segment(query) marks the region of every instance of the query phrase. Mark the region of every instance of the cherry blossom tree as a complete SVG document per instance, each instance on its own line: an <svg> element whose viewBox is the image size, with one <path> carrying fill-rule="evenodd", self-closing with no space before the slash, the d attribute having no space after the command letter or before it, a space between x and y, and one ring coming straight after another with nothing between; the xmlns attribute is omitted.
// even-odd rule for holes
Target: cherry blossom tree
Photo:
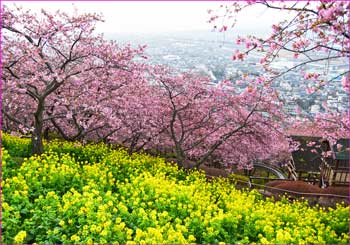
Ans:
<svg viewBox="0 0 350 245"><path fill-rule="evenodd" d="M29 11L24 11L20 8L11 9L4 5L2 11L2 27L3 39L2 54L3 70L2 74L3 84L3 113L7 127L15 126L23 131L32 131L32 152L38 154L43 153L42 135L44 126L50 123L66 138L78 139L82 135L106 126L102 121L96 122L104 115L98 114L97 103L102 102L108 89L115 90L129 82L138 70L132 59L143 52L143 48L133 50L130 46L120 47L114 42L107 42L102 35L95 35L94 30L96 22L102 21L101 17L95 14L81 14L75 13L71 15L58 11L52 14L42 9L40 17ZM70 128L64 125L70 124Z"/></svg>
<svg viewBox="0 0 350 245"><path fill-rule="evenodd" d="M147 79L146 76L148 68L144 67L145 73L138 79L134 78L133 82L118 91L123 94L120 97L112 96L108 103L108 109L112 116L110 122L116 130L108 135L109 142L116 143L128 148L129 153L142 150L154 150L154 144L159 138L161 133L164 132L164 125L159 124L158 121L159 116L162 110L157 91L150 85L149 74Z"/></svg>
<svg viewBox="0 0 350 245"><path fill-rule="evenodd" d="M160 141L163 147L174 149L175 156L179 165L186 167L197 167L211 159L219 160L227 166L237 165L241 168L250 168L253 160L261 159L267 159L284 151L288 151L288 145L281 126L283 119L283 114L280 109L280 105L276 100L276 93L270 88L262 89L259 78L254 86L250 86L246 91L237 91L230 81L223 81L217 85L210 82L210 78L185 74L171 75L158 72L153 85L159 95L159 100L162 109L159 113L158 123L165 130ZM188 160L192 160L196 163L188 166Z"/></svg>
<svg viewBox="0 0 350 245"><path fill-rule="evenodd" d="M123 128L122 123L126 121L121 119L128 117L127 113L132 102L137 99L133 94L139 93L146 82L142 74L143 64L129 63L127 71L121 70L112 70L108 77L101 77L88 82L76 80L72 84L68 83L58 89L53 97L54 102L48 101L50 108L46 110L47 116L52 124L52 128L67 140L83 140L102 141L107 142L109 137ZM64 95L63 102L57 99L60 94ZM64 118L52 116L61 114L67 115Z"/></svg>

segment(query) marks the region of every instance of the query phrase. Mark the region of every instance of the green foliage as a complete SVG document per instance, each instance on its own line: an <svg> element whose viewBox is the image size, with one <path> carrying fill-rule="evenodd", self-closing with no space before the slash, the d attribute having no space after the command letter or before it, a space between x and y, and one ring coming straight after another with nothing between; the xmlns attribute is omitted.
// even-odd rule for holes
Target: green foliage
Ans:
<svg viewBox="0 0 350 245"><path fill-rule="evenodd" d="M349 207L339 206L335 209L327 210L309 206L302 202L289 203L264 200L261 195L254 191L249 192L237 190L228 181L221 179L207 182L203 173L196 171L189 173L179 170L176 166L165 163L163 159L152 157L146 154L134 154L130 156L124 149L113 150L104 145L94 145L80 146L65 142L54 142L46 145L46 153L40 156L25 158L20 167L9 164L12 158L6 148L2 152L4 179L2 184L3 188L3 243L82 243L86 244L97 243L221 243L277 243L281 244L294 243L349 243Z"/></svg>
<svg viewBox="0 0 350 245"><path fill-rule="evenodd" d="M101 144L83 144L79 142L69 142L55 139L51 141L44 141L44 149L46 152L53 151L59 154L63 154L67 153L74 157L76 161L81 161L93 163L97 163L102 159L109 153L110 149L108 145L100 143ZM9 154L13 157L31 157L31 138L23 138L15 137L5 133L2 133L2 146L9 151Z"/></svg>
<svg viewBox="0 0 350 245"><path fill-rule="evenodd" d="M23 158L19 157L13 157L9 155L8 151L3 148L2 147L1 156L1 161L3 169L2 170L2 178L5 179L15 176L17 174L17 170L20 166L23 161Z"/></svg>
<svg viewBox="0 0 350 245"><path fill-rule="evenodd" d="M31 154L31 139L29 138L23 138L15 137L5 133L3 133L2 136L2 147L3 147L8 150L10 155L12 156L23 157L29 157Z"/></svg>
<svg viewBox="0 0 350 245"><path fill-rule="evenodd" d="M96 144L83 144L79 142L69 142L57 140L52 141L44 143L44 149L47 153L47 151L51 151L55 152L59 154L68 154L75 158L76 161L80 161L88 163L97 163L101 161L105 156L109 154L111 148L107 145L102 143Z"/></svg>

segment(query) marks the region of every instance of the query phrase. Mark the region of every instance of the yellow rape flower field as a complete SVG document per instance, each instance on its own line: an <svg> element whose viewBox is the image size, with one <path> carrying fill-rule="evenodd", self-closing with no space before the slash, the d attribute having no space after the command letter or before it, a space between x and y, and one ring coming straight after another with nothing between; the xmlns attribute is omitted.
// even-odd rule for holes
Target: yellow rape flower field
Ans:
<svg viewBox="0 0 350 245"><path fill-rule="evenodd" d="M45 144L45 153L40 156L29 157L29 140L14 137L3 134L2 163L2 244L27 243L104 244L108 243L117 244L155 243L170 244L210 243L269 244L322 244L349 243L349 207L338 205L336 209L326 209L317 207L308 207L308 203L266 200L256 191L244 191L235 189L234 185L223 179L208 182L204 174L197 171L187 173L165 162L162 158L140 153L129 155L125 149L113 149L106 145L100 144L81 145L77 143L53 141Z"/></svg>

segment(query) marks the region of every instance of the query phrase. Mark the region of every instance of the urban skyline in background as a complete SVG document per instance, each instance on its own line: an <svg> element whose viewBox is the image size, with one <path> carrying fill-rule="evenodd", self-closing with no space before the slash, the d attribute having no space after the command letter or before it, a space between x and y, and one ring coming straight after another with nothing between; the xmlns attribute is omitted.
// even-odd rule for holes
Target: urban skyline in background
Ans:
<svg viewBox="0 0 350 245"><path fill-rule="evenodd" d="M115 34L106 37L110 39L117 40L122 43L130 43L135 46L143 44L148 44L145 52L149 58L149 62L153 64L166 65L180 72L189 72L210 77L214 83L224 79L228 79L234 82L241 79L243 74L250 74L256 76L265 75L259 61L263 54L258 53L250 54L244 62L232 60L232 53L238 46L234 44L233 39L228 39L221 33L208 33L204 31L198 31L196 32L181 32L169 34L144 36L136 35ZM303 78L300 73L300 69L289 72L274 82L272 87L278 91L281 99L285 101L285 110L292 115L296 115L296 111L300 109L308 116L325 111L327 107L333 111L343 112L348 109L348 96L341 86L341 77L339 77L323 89L311 94L307 94L307 89L310 83L299 83ZM273 64L275 70L282 71L294 66L299 61L287 55L281 55ZM328 78L334 78L339 74L349 69L349 61L344 58L343 63L329 63ZM324 72L325 64L309 64L305 69L309 72L317 72L322 74ZM245 84L236 85L238 90L245 90Z"/></svg>

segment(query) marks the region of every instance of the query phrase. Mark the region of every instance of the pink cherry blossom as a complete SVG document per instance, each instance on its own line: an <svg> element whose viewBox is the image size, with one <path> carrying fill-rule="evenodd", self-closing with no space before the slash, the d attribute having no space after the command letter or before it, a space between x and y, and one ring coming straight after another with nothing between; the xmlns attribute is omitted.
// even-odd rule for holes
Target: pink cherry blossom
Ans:
<svg viewBox="0 0 350 245"><path fill-rule="evenodd" d="M342 64L350 59L350 53L349 18L350 4L345 1L324 1L312 3L306 2L305 4L293 2L263 1L255 1L253 2L235 2L226 6L227 10L223 18L217 18L216 21L222 21L223 24L229 26L229 22L232 21L232 27L235 28L235 24L240 21L239 14L256 5L260 5L270 9L290 14L293 17L274 24L269 35L260 37L250 35L236 39L236 43L242 45L242 49L234 53L233 60L238 61L245 61L252 52L259 52L262 56L259 61L265 73L264 76L269 77L269 82L266 84L271 84L281 78L281 76L287 73L299 70L302 78L299 82L302 87L306 87L306 93L312 94L327 88L333 83L338 82L337 78L342 77L341 83L344 90L350 94L349 73L339 70L338 75L330 74L329 64ZM344 130L349 129L349 121L344 119L344 112L330 112L326 106L327 112L313 119L319 121L317 124L319 129L318 133L329 138L335 138L344 135ZM281 55L289 55L294 58L295 65L282 70L275 69L273 65ZM323 66L322 72L305 71L310 64L315 64ZM252 91L253 85L258 80L251 80L248 75L244 80L247 84L247 92ZM310 126L309 132L312 136L313 133Z"/></svg>
<svg viewBox="0 0 350 245"><path fill-rule="evenodd" d="M42 136L44 129L54 130L61 134L67 139L77 139L104 127L111 127L103 121L98 108L104 104L107 96L111 95L120 88L134 80L137 80L137 73L142 73L142 66L133 63L132 59L143 52L143 48L131 50L130 46L120 47L115 43L104 40L101 35L94 35L95 24L103 19L95 14L80 15L75 13L71 16L65 13L59 12L51 14L43 9L40 17L30 11L14 10L4 5L2 11L2 29L3 39L2 46L3 78L6 82L3 87L3 108L6 112L5 119L7 130L19 130L23 132L27 129L34 128L32 135L33 153L43 153Z"/></svg>

